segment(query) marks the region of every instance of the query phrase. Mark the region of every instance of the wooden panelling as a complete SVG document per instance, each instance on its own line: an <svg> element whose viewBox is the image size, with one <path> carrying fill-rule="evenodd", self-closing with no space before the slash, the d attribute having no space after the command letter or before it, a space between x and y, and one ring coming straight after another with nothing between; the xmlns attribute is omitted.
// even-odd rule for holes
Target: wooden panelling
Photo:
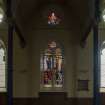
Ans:
<svg viewBox="0 0 105 105"><path fill-rule="evenodd" d="M0 93L0 105L6 105L7 103L7 93Z"/></svg>
<svg viewBox="0 0 105 105"><path fill-rule="evenodd" d="M60 99L59 97L55 97L54 99L54 96L52 100L52 96L48 96L50 97L36 98L38 99L32 98L14 98L14 104L12 105L92 105L92 99L87 99L83 98L83 99L72 98Z"/></svg>
<svg viewBox="0 0 105 105"><path fill-rule="evenodd" d="M101 104L99 105L105 105L105 93L101 93Z"/></svg>
<svg viewBox="0 0 105 105"><path fill-rule="evenodd" d="M39 98L28 98L30 97L25 98L19 97L21 98L13 98L13 105L93 105L93 99L91 98L67 98L67 94L66 93L54 92L56 93L52 92L53 93L48 92L50 93L39 93ZM3 93L0 93L0 105L7 105L7 94ZM99 105L105 105L105 94L101 94L101 104Z"/></svg>
<svg viewBox="0 0 105 105"><path fill-rule="evenodd" d="M13 101L13 105L39 105L39 99L37 98L14 98Z"/></svg>
<svg viewBox="0 0 105 105"><path fill-rule="evenodd" d="M39 101L42 102L40 105L43 103L43 105L66 105L67 99L67 93L63 92L43 92L39 93L39 98L40 96Z"/></svg>
<svg viewBox="0 0 105 105"><path fill-rule="evenodd" d="M93 99L91 98L78 98L76 104L77 105L93 105Z"/></svg>

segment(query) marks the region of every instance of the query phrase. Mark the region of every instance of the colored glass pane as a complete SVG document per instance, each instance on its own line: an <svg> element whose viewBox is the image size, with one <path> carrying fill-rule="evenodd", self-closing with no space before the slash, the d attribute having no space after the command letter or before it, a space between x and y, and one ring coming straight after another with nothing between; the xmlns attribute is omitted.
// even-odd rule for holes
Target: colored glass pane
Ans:
<svg viewBox="0 0 105 105"><path fill-rule="evenodd" d="M48 24L56 25L60 23L60 19L56 16L54 12L52 13L48 16Z"/></svg>
<svg viewBox="0 0 105 105"><path fill-rule="evenodd" d="M52 41L52 42L48 44L48 47L45 51L43 55L42 53L41 60L41 78L42 76L41 81L42 79L41 84L43 84L44 87L63 87L63 76L64 78L63 73L64 75L63 71L64 73L63 64L63 57L62 50L59 45L57 45L55 41Z"/></svg>

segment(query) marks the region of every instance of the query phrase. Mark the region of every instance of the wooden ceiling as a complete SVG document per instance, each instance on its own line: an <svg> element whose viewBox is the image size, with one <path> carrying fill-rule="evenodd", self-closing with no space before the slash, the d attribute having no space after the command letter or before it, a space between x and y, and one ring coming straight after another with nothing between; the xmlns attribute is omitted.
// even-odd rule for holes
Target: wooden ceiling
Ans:
<svg viewBox="0 0 105 105"><path fill-rule="evenodd" d="M34 24L33 27L34 25L33 30L35 26L35 20L37 20L38 16L37 18L38 13L39 15L46 7L48 11L49 5L56 6L57 6L66 13L66 16L69 21L68 25L72 31L72 32L75 37L79 36L79 39L82 39L87 32L88 29L89 31L89 28L94 18L94 0L13 0L13 15L15 20L19 27L22 32L23 33L29 31L32 24ZM65 14L64 15L65 17Z"/></svg>

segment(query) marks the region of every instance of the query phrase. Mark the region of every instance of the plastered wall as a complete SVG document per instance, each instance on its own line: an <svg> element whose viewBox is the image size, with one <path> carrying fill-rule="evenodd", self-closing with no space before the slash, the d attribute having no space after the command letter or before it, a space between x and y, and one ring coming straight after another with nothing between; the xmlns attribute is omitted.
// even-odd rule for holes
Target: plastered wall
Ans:
<svg viewBox="0 0 105 105"><path fill-rule="evenodd" d="M72 43L71 38L72 40L72 34L67 30L52 30L54 31L48 30L36 30L31 33L34 33L27 37L28 41L28 46L24 49L23 49L20 47L18 38L15 35L14 44L14 81L14 97L38 97L38 93L46 90L40 89L40 54L44 51L47 46L48 42L54 40L63 44L64 48L64 87L63 91L67 92L68 93L68 97L92 97L92 87L93 89L92 80L93 71L92 73L93 67L93 53L92 49L93 49L92 43L93 39L92 32L90 34L87 40L87 42L85 48L80 48L82 47L78 44L76 44ZM89 80L89 90L87 91L78 91L77 83L78 79ZM45 91L47 91L52 92L57 90L49 89Z"/></svg>
<svg viewBox="0 0 105 105"><path fill-rule="evenodd" d="M14 97L38 97L38 92L43 91L45 90L40 89L40 56L41 54L45 49L46 48L49 41L53 41L54 40L61 43L64 47L64 83L64 88L62 91L68 92L69 97L70 96L74 96L75 82L75 77L74 75L75 71L74 66L75 68L75 64L74 57L75 59L74 52L74 46L71 41L70 43L70 32L67 30L57 30L59 31L53 30L54 31L48 30L36 30L38 31L33 31L33 34L28 38L28 42L30 42L28 46L24 49L22 49L19 45L19 41L17 37L15 35L14 43L15 47L14 48ZM55 91L57 90L52 90L50 89L46 91ZM57 91L59 91L58 89Z"/></svg>
<svg viewBox="0 0 105 105"><path fill-rule="evenodd" d="M26 38L27 44L25 48L21 48L20 41L18 37L14 31L14 35L14 58L13 62L14 60L13 81L13 89L14 97L38 97L38 93L43 90L40 89L40 54L43 52L47 45L49 41L50 41L54 40L63 44L64 48L65 69L64 70L64 87L63 91L67 92L68 93L68 97L92 97L92 87L93 89L92 80L92 74L93 76L92 67L93 69L92 60L92 53L93 55L92 48L93 50L92 41L92 35L93 33L91 32L87 40L87 42L85 48L81 48L79 44L74 44L72 40L72 33L68 30L64 30L66 29L62 30L33 30L32 34L30 36L26 36ZM88 79L89 81L89 91L78 91L77 82L78 79ZM5 31L1 31L1 38L7 46L7 32ZM57 90L53 90L49 90L46 91L55 91Z"/></svg>
<svg viewBox="0 0 105 105"><path fill-rule="evenodd" d="M80 43L77 42L79 36L78 35L74 37L74 35L72 32L72 26L67 26L74 22L71 21L73 20L68 19L66 14L66 18L62 20L61 24L55 27L55 28L48 26L46 19L46 17L42 18L44 13L45 15L46 13L47 9L46 7L42 14L37 15L36 19L38 20L36 21L31 23L29 29L24 29L23 35L26 41L26 47L22 48L20 44L20 41L16 33L14 31L13 50L13 93L14 97L38 97L38 93L46 90L40 89L40 54L46 49L48 42L53 40L56 41L64 46L64 87L63 91L68 93L68 97L92 97L93 87L93 81L92 83L93 75L93 32L91 31L88 38L86 43L85 48L81 48ZM78 79L89 80L89 90L87 91L78 91L77 83ZM7 33L4 31L0 31L1 34L0 37L5 43L7 47ZM45 91L54 92L60 91L62 90L57 90L49 89ZM60 14L62 10L55 6ZM65 16L66 12L60 16ZM71 20L68 22L66 21Z"/></svg>
<svg viewBox="0 0 105 105"><path fill-rule="evenodd" d="M68 20L66 15L64 15L67 12L63 13L61 11L63 10L59 7L54 5L59 14L59 17L61 14L62 21L60 24L60 25L55 26L51 26L47 24L47 15L49 14L49 9L43 7L43 12L39 12L38 16L37 14L36 17L36 18L34 22L30 22L31 24L29 28L25 29L24 34L23 34L27 44L26 45L26 46L23 50L20 46L18 37L15 34L14 39L14 79L13 90L14 88L13 94L14 92L14 97L38 97L38 93L45 90L40 89L40 57L41 53L45 50L48 44L48 42L53 40L56 41L64 46L64 69L64 89L61 90L57 89L58 90L50 89L46 90L47 91L51 92L56 91L62 91L67 92L69 97L74 97L75 95L75 77L76 79L75 72L75 64L76 66L75 59L75 48L74 37L73 37L71 29L67 24L68 23L73 22L71 21L66 22ZM52 4L49 8L53 8ZM63 17L65 16L65 19ZM36 20L37 18L37 22Z"/></svg>
<svg viewBox="0 0 105 105"><path fill-rule="evenodd" d="M54 40L63 44L64 48L65 69L64 70L64 87L63 91L67 92L68 93L68 97L92 97L92 74L93 76L92 69L92 45L92 31L90 34L87 41L85 48L81 48L79 44L75 43L73 43L72 33L70 30L66 29L59 30L53 29L54 30L43 29L45 30L39 29L30 32L30 34L28 33L25 37L27 44L25 48L21 48L20 41L18 37L14 31L14 47L13 51L14 57L13 63L14 62L13 68L14 66L13 75L13 91L14 97L38 97L38 93L43 90L40 89L40 54L43 52L47 45L49 41L50 41ZM77 80L80 79L88 79L89 81L89 91L78 91L77 88ZM7 48L7 30L0 30L0 37L4 42ZM55 90L51 90L51 89L47 91L57 91Z"/></svg>
<svg viewBox="0 0 105 105"><path fill-rule="evenodd" d="M89 35L86 41L85 46L86 47L82 48L81 47L77 45L77 65L76 69L77 67L76 71L77 69L76 73L77 75L76 80L76 82L77 86L76 84L77 90L78 90L78 80L88 80L88 90L86 91L80 91L76 91L77 94L75 95L78 97L92 97L93 95L93 34L92 30L89 34Z"/></svg>

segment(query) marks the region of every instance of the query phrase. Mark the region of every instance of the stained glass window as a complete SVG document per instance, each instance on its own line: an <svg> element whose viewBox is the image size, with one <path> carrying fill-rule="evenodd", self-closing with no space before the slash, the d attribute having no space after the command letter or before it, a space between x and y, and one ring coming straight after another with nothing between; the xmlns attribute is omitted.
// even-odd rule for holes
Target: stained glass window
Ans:
<svg viewBox="0 0 105 105"><path fill-rule="evenodd" d="M63 48L62 50L61 46L54 41L52 41L52 42L48 44L48 46L45 50L43 54L41 56L41 84L45 87L63 87L64 77L64 66L63 68L64 63Z"/></svg>
<svg viewBox="0 0 105 105"><path fill-rule="evenodd" d="M105 40L102 44L100 58L101 58L100 62L101 60L100 65L100 92L105 92Z"/></svg>
<svg viewBox="0 0 105 105"><path fill-rule="evenodd" d="M5 71L5 51L2 44L0 42L0 92L5 92L6 90L6 83L5 74L6 76Z"/></svg>
<svg viewBox="0 0 105 105"><path fill-rule="evenodd" d="M52 25L56 25L60 23L60 19L56 16L54 12L52 12L48 17L48 24Z"/></svg>

